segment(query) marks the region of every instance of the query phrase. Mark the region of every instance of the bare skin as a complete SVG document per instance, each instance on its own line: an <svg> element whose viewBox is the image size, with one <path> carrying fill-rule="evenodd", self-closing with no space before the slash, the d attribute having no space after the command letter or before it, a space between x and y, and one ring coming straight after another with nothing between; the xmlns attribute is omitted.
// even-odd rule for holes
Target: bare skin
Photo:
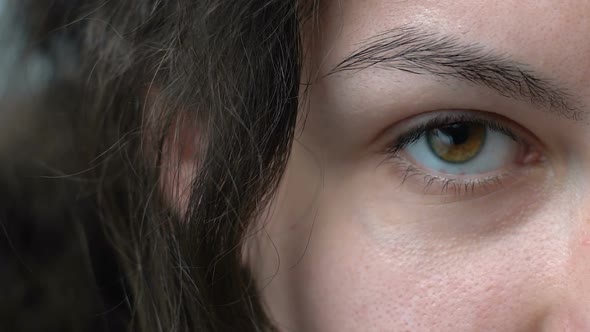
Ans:
<svg viewBox="0 0 590 332"><path fill-rule="evenodd" d="M590 331L590 115L590 37L590 0L499 1L430 1L340 0L323 8L307 65L312 85L306 98L309 113L297 139L279 193L258 224L264 228L250 249L249 261L258 280L270 314L282 331ZM444 163L417 145L400 149L394 157L390 149L406 131L442 114L466 114L472 119L487 118L508 128L519 140L507 139L505 133L488 129L488 150L481 150L477 167L472 160L458 166ZM502 78L506 71L523 72L540 81L543 89L538 91L520 76L512 87L487 85L477 79L468 81L449 66L471 46L484 57L475 70ZM388 41L411 34L438 46L432 50L411 42L371 56L391 57L384 64L336 69L338 64L360 50L369 53L371 40L384 32ZM400 51L413 48L429 68L400 59ZM455 49L445 49L439 40L452 40ZM487 64L503 73L484 72ZM408 165L417 169L408 175Z"/></svg>

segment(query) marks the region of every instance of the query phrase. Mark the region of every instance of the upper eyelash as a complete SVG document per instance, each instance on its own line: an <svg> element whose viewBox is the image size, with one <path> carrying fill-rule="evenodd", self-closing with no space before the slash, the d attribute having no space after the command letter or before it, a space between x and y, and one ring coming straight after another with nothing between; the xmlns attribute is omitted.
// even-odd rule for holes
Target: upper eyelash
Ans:
<svg viewBox="0 0 590 332"><path fill-rule="evenodd" d="M507 127L499 122L485 117L462 113L463 114L449 114L436 117L407 131L398 137L394 143L386 151L392 155L398 155L396 154L418 140L428 131L455 123L461 123L459 122L478 124L484 126L488 129L494 130L504 134L515 141L520 141L520 137Z"/></svg>

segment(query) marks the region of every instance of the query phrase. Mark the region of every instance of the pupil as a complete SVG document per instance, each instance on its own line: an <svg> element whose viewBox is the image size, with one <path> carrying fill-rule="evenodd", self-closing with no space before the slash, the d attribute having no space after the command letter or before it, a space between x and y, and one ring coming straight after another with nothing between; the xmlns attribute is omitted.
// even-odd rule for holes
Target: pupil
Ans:
<svg viewBox="0 0 590 332"><path fill-rule="evenodd" d="M475 123L465 122L457 122L434 129L429 132L426 137L428 145L433 153L442 160L453 163L464 163L474 158L481 150L484 145L486 138L486 127Z"/></svg>
<svg viewBox="0 0 590 332"><path fill-rule="evenodd" d="M457 145L461 145L465 143L469 140L471 136L471 132L469 124L463 123L455 123L457 124L452 124L438 129L438 131L448 139L450 144Z"/></svg>

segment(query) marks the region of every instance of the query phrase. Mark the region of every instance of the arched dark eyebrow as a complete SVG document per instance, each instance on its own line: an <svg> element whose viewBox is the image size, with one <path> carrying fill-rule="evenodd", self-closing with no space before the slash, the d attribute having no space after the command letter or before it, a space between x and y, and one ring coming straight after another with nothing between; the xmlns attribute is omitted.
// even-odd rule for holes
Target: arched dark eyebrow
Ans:
<svg viewBox="0 0 590 332"><path fill-rule="evenodd" d="M506 97L524 99L533 104L547 109L565 118L576 120L584 120L587 114L580 110L570 94L553 82L536 74L525 65L515 62L500 54L496 54L477 44L464 44L456 37L427 32L411 26L402 26L385 32L367 40L358 51L347 57L330 71L329 75L345 71L359 71L372 67L397 70L420 75L428 74L446 78L456 79L487 87Z"/></svg>

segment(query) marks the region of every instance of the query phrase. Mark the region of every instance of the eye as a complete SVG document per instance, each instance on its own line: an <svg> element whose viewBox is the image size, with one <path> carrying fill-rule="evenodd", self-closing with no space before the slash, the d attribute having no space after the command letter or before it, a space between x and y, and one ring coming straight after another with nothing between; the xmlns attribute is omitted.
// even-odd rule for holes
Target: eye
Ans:
<svg viewBox="0 0 590 332"><path fill-rule="evenodd" d="M464 163L474 158L481 151L486 139L486 128L482 125L471 123L456 123L430 130L426 134L427 144L434 154L442 160L452 163Z"/></svg>
<svg viewBox="0 0 590 332"><path fill-rule="evenodd" d="M517 159L521 144L505 134L482 124L470 122L456 122L451 124L439 126L428 130L412 144L408 145L405 151L412 160L424 168L433 170L439 174L476 175L491 172L509 164Z"/></svg>
<svg viewBox="0 0 590 332"><path fill-rule="evenodd" d="M446 190L455 189L454 193L463 193L467 190L474 191L482 187L489 187L493 184L500 184L504 178L525 167L541 160L541 155L525 137L525 131L514 124L482 112L448 112L429 117L423 120L413 120L413 125L398 137L390 151L406 173L403 177L404 181L410 176L421 176L426 184L424 191L439 183L441 193Z"/></svg>

